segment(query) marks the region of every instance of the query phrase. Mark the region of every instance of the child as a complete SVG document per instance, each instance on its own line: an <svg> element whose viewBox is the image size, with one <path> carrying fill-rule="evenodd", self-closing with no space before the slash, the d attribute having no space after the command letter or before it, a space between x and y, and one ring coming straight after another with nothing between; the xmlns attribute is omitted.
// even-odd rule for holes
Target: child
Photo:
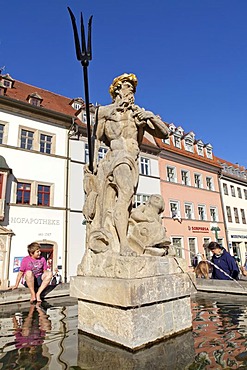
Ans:
<svg viewBox="0 0 247 370"><path fill-rule="evenodd" d="M40 296L44 289L48 286L52 276L52 272L47 271L47 264L45 258L41 256L40 246L37 242L34 242L28 245L28 250L29 256L24 257L21 263L20 270L17 276L15 286L11 289L17 289L22 278L24 275L25 281L24 285L29 288L31 295L30 302L32 303L36 302L41 302L41 298Z"/></svg>

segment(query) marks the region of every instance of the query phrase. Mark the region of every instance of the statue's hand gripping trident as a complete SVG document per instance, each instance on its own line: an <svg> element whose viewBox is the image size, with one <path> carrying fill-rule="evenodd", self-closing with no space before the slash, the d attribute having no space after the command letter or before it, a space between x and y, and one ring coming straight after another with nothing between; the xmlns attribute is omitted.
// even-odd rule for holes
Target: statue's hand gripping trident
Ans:
<svg viewBox="0 0 247 370"><path fill-rule="evenodd" d="M76 55L77 59L80 61L83 68L84 79L85 101L86 108L87 126L88 145L89 157L89 169L92 174L93 170L93 155L91 133L90 121L89 98L88 78L87 69L90 60L92 60L91 34L92 24L92 16L90 16L88 24L88 41L86 46L85 33L82 12L81 15L81 46L80 44L75 17L70 8L68 6L68 10L71 18L74 36Z"/></svg>

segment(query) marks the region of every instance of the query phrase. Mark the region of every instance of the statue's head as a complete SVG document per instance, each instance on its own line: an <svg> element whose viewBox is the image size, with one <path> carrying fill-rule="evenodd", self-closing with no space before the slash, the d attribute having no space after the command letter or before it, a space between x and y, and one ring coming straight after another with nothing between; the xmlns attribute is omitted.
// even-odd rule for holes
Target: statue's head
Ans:
<svg viewBox="0 0 247 370"><path fill-rule="evenodd" d="M119 92L122 88L123 84L127 82L127 83L131 84L133 89L133 93L135 93L137 84L138 83L137 78L134 74L129 74L125 73L115 78L110 86L109 91L112 98L114 101Z"/></svg>
<svg viewBox="0 0 247 370"><path fill-rule="evenodd" d="M165 208L165 204L163 199L161 195L157 194L152 194L149 198L147 204L149 204L157 209L159 214L163 212Z"/></svg>

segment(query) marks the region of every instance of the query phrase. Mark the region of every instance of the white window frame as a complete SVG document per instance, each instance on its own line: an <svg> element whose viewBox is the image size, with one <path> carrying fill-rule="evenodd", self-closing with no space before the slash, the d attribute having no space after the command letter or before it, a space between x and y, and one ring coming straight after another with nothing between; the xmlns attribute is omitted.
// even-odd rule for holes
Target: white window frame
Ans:
<svg viewBox="0 0 247 370"><path fill-rule="evenodd" d="M170 182L176 183L177 182L177 178L176 167L171 166L167 166L166 168L167 174L167 181Z"/></svg>
<svg viewBox="0 0 247 370"><path fill-rule="evenodd" d="M140 170L140 174L146 176L150 176L151 174L151 170L150 159L142 156L140 158L139 166Z"/></svg>
<svg viewBox="0 0 247 370"><path fill-rule="evenodd" d="M206 207L206 206L202 204L198 204L197 211L198 209L198 219L202 221L206 221L207 220ZM203 215L203 218L201 218L201 214L202 214L200 210L202 209L204 217Z"/></svg>
<svg viewBox="0 0 247 370"><path fill-rule="evenodd" d="M234 217L234 219L235 223L239 224L240 222L239 214L238 209L237 207L233 207Z"/></svg>
<svg viewBox="0 0 247 370"><path fill-rule="evenodd" d="M228 186L226 183L223 183L223 191L224 195L229 195Z"/></svg>
<svg viewBox="0 0 247 370"><path fill-rule="evenodd" d="M185 220L186 219L194 219L194 210L193 203L189 202L185 202L184 205ZM190 212L187 212L187 208L190 208Z"/></svg>
<svg viewBox="0 0 247 370"><path fill-rule="evenodd" d="M218 220L218 211L217 207L213 206L210 206L210 216L211 222L217 222Z"/></svg>
<svg viewBox="0 0 247 370"><path fill-rule="evenodd" d="M191 184L190 175L190 171L186 170L183 170L182 168L181 173L181 181L183 185L190 186ZM187 175L184 177L188 180L186 181L184 181L184 178L183 173Z"/></svg>
<svg viewBox="0 0 247 370"><path fill-rule="evenodd" d="M237 190L238 198L242 199L242 192L240 187L237 187Z"/></svg>
<svg viewBox="0 0 247 370"><path fill-rule="evenodd" d="M181 137L175 134L173 136L173 142L175 147L181 149Z"/></svg>
<svg viewBox="0 0 247 370"><path fill-rule="evenodd" d="M230 206L226 206L226 211L227 221L230 223L232 223L233 218L232 220L232 214L231 207Z"/></svg>
<svg viewBox="0 0 247 370"><path fill-rule="evenodd" d="M230 185L231 192L231 196L234 197L236 197L235 187L232 185Z"/></svg>
<svg viewBox="0 0 247 370"><path fill-rule="evenodd" d="M170 200L169 203L170 217L173 218L177 216L177 217L181 217L180 212L180 202L175 200Z"/></svg>
<svg viewBox="0 0 247 370"><path fill-rule="evenodd" d="M245 211L242 207L240 210L242 223L245 224L246 224L246 216Z"/></svg>
<svg viewBox="0 0 247 370"><path fill-rule="evenodd" d="M133 207L135 208L141 205L146 203L150 197L150 195L148 194L143 194L139 193L134 196L134 202Z"/></svg>
<svg viewBox="0 0 247 370"><path fill-rule="evenodd" d="M172 245L174 246L176 253L176 257L180 258L184 258L184 242L182 237L178 236L179 237L173 236L171 238ZM178 246L180 244L181 247L176 247L176 243L178 239L180 242L179 244L178 242Z"/></svg>
<svg viewBox="0 0 247 370"><path fill-rule="evenodd" d="M213 191L214 189L214 185L213 178L209 176L206 176L206 186L207 190L209 190Z"/></svg>
<svg viewBox="0 0 247 370"><path fill-rule="evenodd" d="M194 173L194 179L195 187L199 188L203 188L202 179L202 175L198 173ZM197 180L198 178L199 182L199 186L198 186ZM197 179L196 178L197 176Z"/></svg>
<svg viewBox="0 0 247 370"><path fill-rule="evenodd" d="M191 264L190 266L192 266L192 262L194 257L198 250L197 245L197 238L195 237L188 237L188 244L189 256ZM190 248L190 240L194 240L194 249L193 252Z"/></svg>

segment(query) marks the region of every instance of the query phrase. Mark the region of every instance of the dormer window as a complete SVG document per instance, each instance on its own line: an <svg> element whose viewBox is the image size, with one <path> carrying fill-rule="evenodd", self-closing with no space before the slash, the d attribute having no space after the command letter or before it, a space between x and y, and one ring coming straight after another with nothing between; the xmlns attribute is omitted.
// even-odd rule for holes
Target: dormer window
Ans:
<svg viewBox="0 0 247 370"><path fill-rule="evenodd" d="M175 127L174 123L169 124L169 128L168 126L170 132L174 133L176 129L176 125Z"/></svg>
<svg viewBox="0 0 247 370"><path fill-rule="evenodd" d="M184 139L184 143L185 149L186 150L190 152L193 152L194 151L193 148L195 136L196 135L192 132L188 133L190 134L185 135Z"/></svg>
<svg viewBox="0 0 247 370"><path fill-rule="evenodd" d="M212 159L213 155L212 152L212 148L211 144L208 144L204 147L206 147L206 152L207 158Z"/></svg>
<svg viewBox="0 0 247 370"><path fill-rule="evenodd" d="M3 86L3 88L7 89L8 88L12 88L14 84L14 79L13 81L12 77L8 74L4 75L0 75L0 87ZM0 94L3 95L5 94Z"/></svg>
<svg viewBox="0 0 247 370"><path fill-rule="evenodd" d="M77 110L77 111L81 109L84 105L85 104L83 99L81 98L75 98L77 99L73 99L70 103L70 105L71 105L73 109Z"/></svg>
<svg viewBox="0 0 247 370"><path fill-rule="evenodd" d="M0 96L4 96L6 94L7 88L1 80L0 82Z"/></svg>
<svg viewBox="0 0 247 370"><path fill-rule="evenodd" d="M181 137L180 137L176 135L174 135L173 138L174 142L174 146L177 148L181 148Z"/></svg>
<svg viewBox="0 0 247 370"><path fill-rule="evenodd" d="M39 107L39 105L40 107L43 100L37 93L33 93L28 96L28 101L31 105Z"/></svg>

